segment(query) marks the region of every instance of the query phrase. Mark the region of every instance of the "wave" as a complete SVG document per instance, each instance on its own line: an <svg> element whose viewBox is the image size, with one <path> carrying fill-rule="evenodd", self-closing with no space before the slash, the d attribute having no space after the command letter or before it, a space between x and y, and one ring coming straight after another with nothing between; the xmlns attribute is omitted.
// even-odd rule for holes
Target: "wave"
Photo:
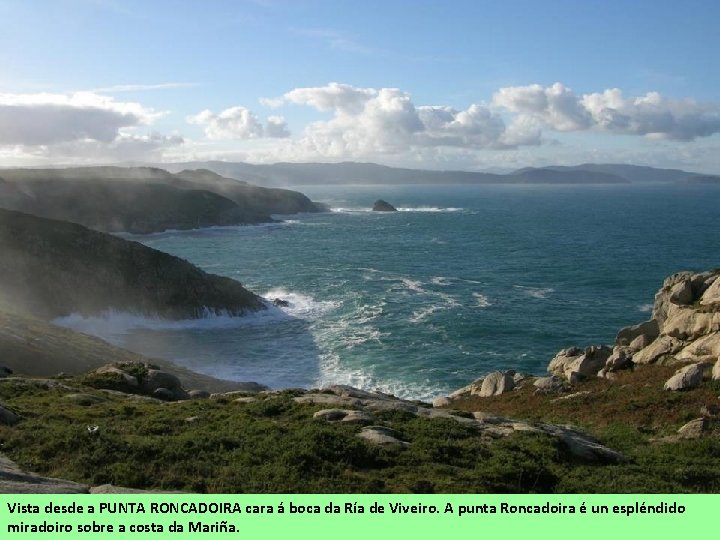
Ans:
<svg viewBox="0 0 720 540"><path fill-rule="evenodd" d="M652 304L642 304L638 306L637 307L638 311L645 313L649 313L652 312L654 305Z"/></svg>
<svg viewBox="0 0 720 540"><path fill-rule="evenodd" d="M115 310L108 310L96 315L88 316L77 313L55 319L51 322L57 325L88 334L112 340L140 329L159 331L208 330L240 328L271 324L296 319L314 319L341 304L339 302L327 301L316 301L312 297L294 292L289 292L283 289L273 289L262 296L266 301L266 309L238 315L207 310L200 317L175 320ZM283 308L276 307L270 302L277 298L287 301L289 305Z"/></svg>
<svg viewBox="0 0 720 540"><path fill-rule="evenodd" d="M438 396L447 394L450 389L446 386L437 383L437 378L428 376L424 381L410 381L384 377L380 378L374 374L374 366L368 366L361 369L342 365L339 357L334 353L322 355L320 363L320 374L315 383L316 387L321 388L338 384L343 384L370 391L378 391L404 399L430 400Z"/></svg>
<svg viewBox="0 0 720 540"><path fill-rule="evenodd" d="M477 307L484 308L489 307L492 305L489 301L487 297L481 293L473 292L472 294L475 299L476 299Z"/></svg>
<svg viewBox="0 0 720 540"><path fill-rule="evenodd" d="M453 278L446 277L442 276L436 276L431 279L431 283L435 285L442 286L448 286L452 284Z"/></svg>
<svg viewBox="0 0 720 540"><path fill-rule="evenodd" d="M518 289L529 296L538 299L545 299L552 293L556 290L552 288L543 288L524 286L517 285L513 285L514 288Z"/></svg>
<svg viewBox="0 0 720 540"><path fill-rule="evenodd" d="M449 207L397 207L397 212L420 212L443 213L447 213L462 212L466 210L463 208ZM357 207L353 208L349 207L331 207L332 212L341 213L372 213L384 215L392 214L392 212L377 212L369 207Z"/></svg>

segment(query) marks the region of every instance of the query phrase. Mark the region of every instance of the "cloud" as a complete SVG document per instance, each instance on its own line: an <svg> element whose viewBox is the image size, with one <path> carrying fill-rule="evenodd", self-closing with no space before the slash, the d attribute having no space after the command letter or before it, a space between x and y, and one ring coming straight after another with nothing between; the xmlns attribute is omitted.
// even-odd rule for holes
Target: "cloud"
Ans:
<svg viewBox="0 0 720 540"><path fill-rule="evenodd" d="M72 94L0 94L0 145L19 145L24 146L49 145L82 140L92 140L107 143L112 142L119 134L120 129L150 124L162 114L132 102L117 102L113 98L89 92L81 92Z"/></svg>
<svg viewBox="0 0 720 540"><path fill-rule="evenodd" d="M195 115L189 116L185 119L188 123L203 126L206 137L212 140L241 140L256 139L265 137L272 138L284 138L290 135L285 120L279 116L272 116L268 118L267 126L264 126L256 115L245 107L235 106L224 110L217 114L207 109Z"/></svg>
<svg viewBox="0 0 720 540"><path fill-rule="evenodd" d="M286 103L309 106L319 111L333 113L332 119L313 122L306 127L298 145L310 154L328 157L351 157L408 152L416 152L441 147L472 148L506 148L511 145L504 138L506 127L503 118L483 104L473 104L461 111L445 106L416 106L409 93L396 88L362 88L334 82L322 87L296 88L275 99L265 99L265 103L277 107Z"/></svg>
<svg viewBox="0 0 720 540"><path fill-rule="evenodd" d="M644 136L653 139L666 139L682 141L690 141L700 137L706 137L720 132L720 106L716 104L701 105L691 100L676 100L667 98L654 91L638 97L625 97L620 89L615 88L579 96L559 82L549 87L535 85L502 88L495 93L492 103L495 107L516 113L522 122L536 121L540 127L562 132L583 131L589 130L617 134Z"/></svg>

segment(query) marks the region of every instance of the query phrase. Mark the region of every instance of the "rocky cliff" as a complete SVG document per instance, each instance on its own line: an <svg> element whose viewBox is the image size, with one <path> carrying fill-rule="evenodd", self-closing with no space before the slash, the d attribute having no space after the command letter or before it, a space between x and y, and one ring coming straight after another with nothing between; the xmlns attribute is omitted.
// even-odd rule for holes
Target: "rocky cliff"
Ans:
<svg viewBox="0 0 720 540"><path fill-rule="evenodd" d="M265 308L263 301L234 280L206 273L186 261L139 244L70 223L46 219L12 211L0 209L0 307L4 304L43 318L53 318L73 313L94 314L109 310L116 310L175 319L196 317L209 313L239 314Z"/></svg>

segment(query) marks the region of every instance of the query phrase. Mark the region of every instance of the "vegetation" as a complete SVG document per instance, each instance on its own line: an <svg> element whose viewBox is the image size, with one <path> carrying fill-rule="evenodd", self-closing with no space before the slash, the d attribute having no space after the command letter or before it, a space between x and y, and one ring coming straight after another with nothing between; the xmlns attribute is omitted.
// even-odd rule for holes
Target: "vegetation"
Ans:
<svg viewBox="0 0 720 540"><path fill-rule="evenodd" d="M476 430L447 417L431 419L397 411L376 414L376 423L394 428L409 445L376 446L356 436L363 426L315 419L312 414L324 406L296 403L292 391L236 401L237 397L165 403L83 387L79 379L34 382L24 379L0 379L0 402L22 416L18 425L0 427L2 450L26 470L94 485L109 483L130 487L205 492L623 492L720 492L720 439L716 430L698 439L669 439L684 422L700 415L699 409L708 401L717 399L720 383L705 383L700 389L685 393L662 392L663 367L655 367L621 375L617 381L592 381L583 388L591 393L559 401L556 396L535 396L530 388L493 398L465 401L461 407L534 420L576 423L592 432L605 444L624 453L630 460L618 465L589 464L571 459L557 439L526 432L495 440L479 437Z"/></svg>

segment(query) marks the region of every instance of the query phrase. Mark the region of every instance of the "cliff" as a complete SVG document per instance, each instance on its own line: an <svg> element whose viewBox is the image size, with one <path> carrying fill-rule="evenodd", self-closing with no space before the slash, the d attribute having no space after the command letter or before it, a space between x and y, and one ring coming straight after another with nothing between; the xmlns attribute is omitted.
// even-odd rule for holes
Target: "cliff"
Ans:
<svg viewBox="0 0 720 540"><path fill-rule="evenodd" d="M0 302L40 317L49 319L74 313L91 314L114 310L174 319L198 317L206 313L240 314L264 308L262 300L231 279L206 273L186 261L139 244L73 224L0 209Z"/></svg>
<svg viewBox="0 0 720 540"><path fill-rule="evenodd" d="M291 214L301 212L315 212L321 210L303 194L288 190L263 188L220 176L209 171L187 171L174 175L160 169L146 168L89 167L68 169L21 169L3 170L0 182L0 207L29 213L48 218L65 220L81 224L97 230L112 232L148 233L170 229L189 229L202 227L260 223L272 221L271 214Z"/></svg>

